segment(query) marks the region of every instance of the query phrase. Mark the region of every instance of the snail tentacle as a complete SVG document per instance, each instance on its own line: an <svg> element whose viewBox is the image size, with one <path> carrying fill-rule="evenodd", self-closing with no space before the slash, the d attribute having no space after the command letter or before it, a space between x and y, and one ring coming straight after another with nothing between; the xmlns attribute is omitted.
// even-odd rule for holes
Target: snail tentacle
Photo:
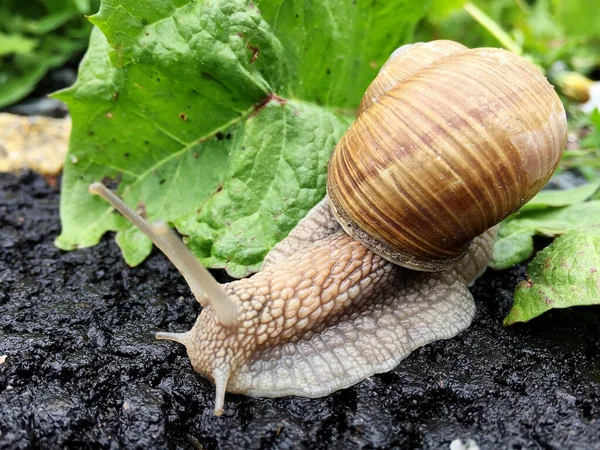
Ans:
<svg viewBox="0 0 600 450"><path fill-rule="evenodd" d="M205 308L210 302L214 308L218 321L225 326L231 326L236 323L238 308L237 304L228 298L222 287L199 262L191 252L164 222L151 225L141 216L124 203L117 195L100 182L95 182L89 186L90 193L100 196L106 200L128 220L151 240L167 257L176 267L186 280L197 301Z"/></svg>
<svg viewBox="0 0 600 450"><path fill-rule="evenodd" d="M188 344L189 333L183 333L163 332L157 332L154 337L159 340L169 340L177 342L185 346Z"/></svg>
<svg viewBox="0 0 600 450"><path fill-rule="evenodd" d="M237 304L229 298L222 287L176 235L174 231L163 221L158 221L150 226L155 235L163 239L168 246L172 254L176 255L178 263L175 262L169 254L165 253L174 263L179 270L184 276L197 301L202 305L208 300L214 309L218 321L225 326L229 327L236 324L239 310Z"/></svg>
<svg viewBox="0 0 600 450"><path fill-rule="evenodd" d="M214 416L219 416L223 413L224 405L225 394L227 389L227 385L229 377L229 371L221 369L215 369L213 372L213 376L216 388L215 391Z"/></svg>

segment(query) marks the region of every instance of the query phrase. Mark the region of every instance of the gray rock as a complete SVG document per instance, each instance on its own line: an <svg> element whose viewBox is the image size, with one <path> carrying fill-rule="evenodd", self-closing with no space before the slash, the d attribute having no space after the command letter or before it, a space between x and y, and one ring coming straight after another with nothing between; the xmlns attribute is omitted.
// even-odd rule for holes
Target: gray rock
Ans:
<svg viewBox="0 0 600 450"><path fill-rule="evenodd" d="M38 98L31 98L14 105L7 107L2 111L10 113L27 116L39 115L48 117L61 118L66 117L68 113L67 105L59 100L46 97L40 97Z"/></svg>

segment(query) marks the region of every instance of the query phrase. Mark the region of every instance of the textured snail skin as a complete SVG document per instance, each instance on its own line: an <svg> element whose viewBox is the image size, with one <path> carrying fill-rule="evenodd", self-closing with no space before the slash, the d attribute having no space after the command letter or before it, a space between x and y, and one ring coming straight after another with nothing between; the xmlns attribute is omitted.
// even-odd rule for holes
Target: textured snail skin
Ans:
<svg viewBox="0 0 600 450"><path fill-rule="evenodd" d="M194 369L212 380L226 379L227 391L254 396L273 397L291 395L318 397L352 385L374 374L391 370L413 350L434 340L450 338L468 327L476 310L468 287L485 269L492 253L494 230L488 231L471 244L467 253L453 269L437 273L416 272L394 265L366 248L345 233L334 218L325 197L298 225L286 239L278 244L267 256L264 269L250 278L240 280L224 285L228 295L238 303L241 312L238 327L226 328L218 323L210 306L202 311L193 328L178 342L185 343Z"/></svg>
<svg viewBox="0 0 600 450"><path fill-rule="evenodd" d="M461 49L460 44L437 41L426 44L415 44L399 51L368 89L363 101L363 111L338 143L330 160L327 187L334 211L345 230L375 252L398 264L419 270L436 271L452 265L462 256L471 240L521 207L546 184L557 165L566 144L566 115L562 104L552 87L535 66L518 56L500 49ZM401 81L392 87L394 77Z"/></svg>

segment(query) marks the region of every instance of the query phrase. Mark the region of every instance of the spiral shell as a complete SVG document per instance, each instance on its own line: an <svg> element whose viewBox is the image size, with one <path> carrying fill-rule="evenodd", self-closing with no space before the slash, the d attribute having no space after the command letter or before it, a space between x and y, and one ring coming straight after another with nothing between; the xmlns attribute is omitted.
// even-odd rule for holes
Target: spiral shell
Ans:
<svg viewBox="0 0 600 450"><path fill-rule="evenodd" d="M406 267L427 271L442 270L452 265L462 256L473 239L517 210L537 193L546 184L557 165L566 144L566 116L562 103L551 86L537 68L523 58L504 50L488 48L472 49L447 41L435 41L427 44L415 44L399 49L388 62L366 92L356 120L335 148L329 163L327 188L332 208L344 229L372 250L391 261Z"/></svg>

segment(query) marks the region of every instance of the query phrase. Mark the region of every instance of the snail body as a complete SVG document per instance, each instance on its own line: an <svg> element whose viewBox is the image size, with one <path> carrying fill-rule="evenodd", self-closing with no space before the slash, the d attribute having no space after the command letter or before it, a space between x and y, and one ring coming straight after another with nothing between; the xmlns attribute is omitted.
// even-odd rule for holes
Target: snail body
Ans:
<svg viewBox="0 0 600 450"><path fill-rule="evenodd" d="M328 194L267 256L262 270L253 276L221 286L207 278L205 271L165 224L149 225L100 183L94 183L89 190L104 197L154 241L178 267L204 308L192 329L185 333L157 333L157 338L173 340L185 345L194 369L216 384L215 414L222 413L225 391L268 397L291 395L318 397L356 383L373 374L392 369L413 350L432 341L452 337L470 325L475 309L468 287L485 270L493 249L494 225L519 208L542 188L555 168L566 143L566 117L561 102L543 76L527 61L498 49L471 49L445 40L425 44L413 44L395 52L365 94L358 117L332 153L328 171Z"/></svg>
<svg viewBox="0 0 600 450"><path fill-rule="evenodd" d="M218 326L218 318L206 308L188 333L164 336L185 345L195 370L215 382L217 389L226 382L228 391L261 397L277 397L289 395L319 397L352 385L374 374L390 370L415 349L432 341L453 337L469 325L475 312L474 302L468 288L485 269L493 250L494 230L487 231L472 244L462 263L446 272L428 273L410 270L394 264L374 253L343 231L340 226L321 228L315 239L305 232L317 223L337 224L325 197L295 229L307 238L291 251L290 241L281 243L277 249L278 256L270 258L260 272L251 277L227 284L223 288L241 310L239 327L230 328Z"/></svg>

